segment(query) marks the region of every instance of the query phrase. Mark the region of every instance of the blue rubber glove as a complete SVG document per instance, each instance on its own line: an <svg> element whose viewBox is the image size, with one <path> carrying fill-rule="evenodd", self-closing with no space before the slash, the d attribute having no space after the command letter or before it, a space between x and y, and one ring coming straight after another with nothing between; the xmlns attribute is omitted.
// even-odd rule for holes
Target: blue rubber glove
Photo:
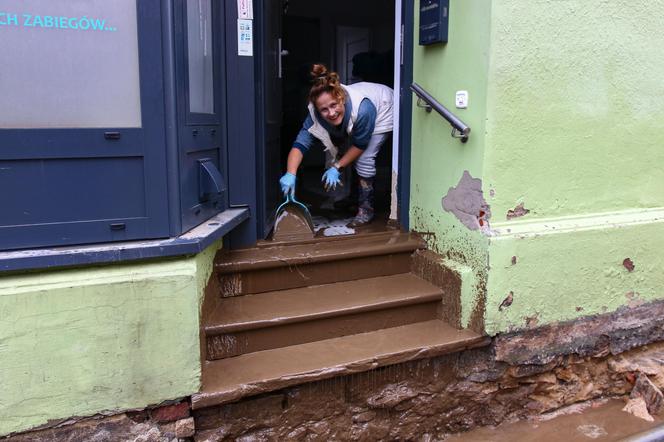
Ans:
<svg viewBox="0 0 664 442"><path fill-rule="evenodd" d="M294 197L295 193L296 176L290 173L285 173L281 178L279 182L284 196L290 193L290 195Z"/></svg>
<svg viewBox="0 0 664 442"><path fill-rule="evenodd" d="M340 173L338 169L334 167L329 167L323 175L321 181L325 182L324 183L324 187L326 191L334 190L337 185L341 185L340 177Z"/></svg>

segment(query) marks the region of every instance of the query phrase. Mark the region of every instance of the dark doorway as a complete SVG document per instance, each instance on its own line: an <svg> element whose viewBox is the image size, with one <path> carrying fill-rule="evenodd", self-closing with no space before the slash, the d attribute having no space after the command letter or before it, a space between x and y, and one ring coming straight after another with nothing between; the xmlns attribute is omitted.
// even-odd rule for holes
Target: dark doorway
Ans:
<svg viewBox="0 0 664 442"><path fill-rule="evenodd" d="M394 86L394 1L379 0L326 2L318 0L283 0L280 14L276 14L281 21L281 46L271 52L268 30L278 28L273 24L266 24L263 44L270 54L264 59L263 76L268 72L267 63L272 59L280 69L279 86L264 91L264 104L282 102L279 111L281 118L278 148L278 162L273 149L271 155L266 152L264 177L270 177L263 182L263 194L272 196L263 200L265 211L263 218L265 237L269 234L273 222L274 208L280 201L281 195L273 191L278 189L278 178L285 170L287 156L307 114L307 94L310 86L308 72L313 63L322 62L330 69L339 73L343 83L349 84L364 80ZM298 173L297 197L310 207L315 220L321 217L336 223L352 218L357 207L345 203L352 187L356 185L352 166L346 173L343 189L332 194L325 192L320 180L324 171L325 155L322 148L312 148L306 155ZM389 214L391 189L392 141L388 139L377 158L376 195L377 222L385 226ZM271 92L277 92L281 89L280 100L268 99ZM265 147L271 149L277 147L273 138ZM278 17L266 15L265 21L275 21ZM264 77L263 86L270 84L270 78ZM265 114L271 114L266 108Z"/></svg>

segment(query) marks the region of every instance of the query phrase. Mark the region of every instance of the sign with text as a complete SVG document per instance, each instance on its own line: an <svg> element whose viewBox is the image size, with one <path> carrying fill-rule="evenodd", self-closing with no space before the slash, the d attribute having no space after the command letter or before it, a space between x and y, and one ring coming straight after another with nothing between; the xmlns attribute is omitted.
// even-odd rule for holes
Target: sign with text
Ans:
<svg viewBox="0 0 664 442"><path fill-rule="evenodd" d="M3 64L0 94L3 98L3 105L0 109L0 128L141 127L136 0L3 0L0 4L0 40L6 59L12 62Z"/></svg>
<svg viewBox="0 0 664 442"><path fill-rule="evenodd" d="M237 19L238 29L238 56L253 56L253 24L252 20L244 19Z"/></svg>

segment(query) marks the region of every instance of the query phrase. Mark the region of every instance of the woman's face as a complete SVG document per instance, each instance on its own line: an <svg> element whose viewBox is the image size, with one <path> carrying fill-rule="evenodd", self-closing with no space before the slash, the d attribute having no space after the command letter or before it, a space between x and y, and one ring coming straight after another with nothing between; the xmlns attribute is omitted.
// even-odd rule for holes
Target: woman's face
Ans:
<svg viewBox="0 0 664 442"><path fill-rule="evenodd" d="M315 101L315 106L320 115L328 122L333 125L336 126L342 123L345 111L344 103L336 98L331 94L327 92L323 92Z"/></svg>

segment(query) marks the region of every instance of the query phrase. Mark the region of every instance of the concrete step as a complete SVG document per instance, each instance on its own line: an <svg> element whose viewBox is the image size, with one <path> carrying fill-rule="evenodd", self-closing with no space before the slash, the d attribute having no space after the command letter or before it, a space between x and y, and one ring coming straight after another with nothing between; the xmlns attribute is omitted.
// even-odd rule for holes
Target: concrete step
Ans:
<svg viewBox="0 0 664 442"><path fill-rule="evenodd" d="M274 349L255 352L235 357L205 362L203 368L203 384L201 392L192 396L192 408L197 409L228 403L242 398L308 382L372 370L378 367L455 352L488 344L491 340L468 330L458 330L438 319L413 324Z"/></svg>
<svg viewBox="0 0 664 442"><path fill-rule="evenodd" d="M207 346L207 359L219 359L247 353L371 331L439 318L439 312L442 296L441 289L410 273L394 275L250 295L222 299L204 327Z"/></svg>
<svg viewBox="0 0 664 442"><path fill-rule="evenodd" d="M410 271L410 256L415 250L426 247L424 242L415 234L390 231L381 234L350 236L346 239L294 245L269 247L261 247L223 252L218 255L215 261L215 272L219 275L223 297L233 296L317 285L404 273Z"/></svg>

